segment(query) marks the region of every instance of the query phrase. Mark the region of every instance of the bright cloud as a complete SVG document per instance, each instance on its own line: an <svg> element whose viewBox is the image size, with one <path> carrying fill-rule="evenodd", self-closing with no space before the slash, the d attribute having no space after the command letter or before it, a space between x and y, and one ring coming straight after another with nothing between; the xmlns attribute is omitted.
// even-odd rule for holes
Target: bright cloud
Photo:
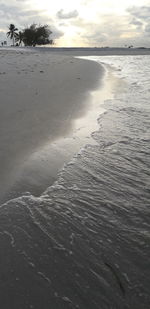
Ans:
<svg viewBox="0 0 150 309"><path fill-rule="evenodd" d="M74 1L66 0L56 0L52 2L48 0L6 0L0 0L0 41L5 39L7 30L10 23L14 23L19 29L23 29L24 27L34 23L48 24L53 32L52 36L58 46L122 46L129 45L140 46L142 45L150 47L150 0L101 0L78 0Z"/></svg>

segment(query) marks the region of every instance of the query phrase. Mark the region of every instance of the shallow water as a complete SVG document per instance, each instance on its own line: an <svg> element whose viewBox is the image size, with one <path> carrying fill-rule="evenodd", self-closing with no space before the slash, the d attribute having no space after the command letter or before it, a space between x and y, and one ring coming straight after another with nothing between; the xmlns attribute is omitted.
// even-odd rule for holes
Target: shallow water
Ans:
<svg viewBox="0 0 150 309"><path fill-rule="evenodd" d="M150 138L149 131L150 67L149 56L113 56L109 57L90 57L94 60L102 62L104 66L111 65L115 75L125 82L126 86L123 92L115 93L113 99L105 101L104 107L106 112L98 118L99 129L91 134L95 144L87 143L63 169L59 174L57 181L44 192L40 197L36 198L30 194L8 202L0 208L0 244L2 251L0 258L1 271L0 296L2 308L27 308L46 309L50 308L113 309L148 309L150 304L149 288L150 284L149 258L150 254L149 205L150 198L149 181L149 144Z"/></svg>

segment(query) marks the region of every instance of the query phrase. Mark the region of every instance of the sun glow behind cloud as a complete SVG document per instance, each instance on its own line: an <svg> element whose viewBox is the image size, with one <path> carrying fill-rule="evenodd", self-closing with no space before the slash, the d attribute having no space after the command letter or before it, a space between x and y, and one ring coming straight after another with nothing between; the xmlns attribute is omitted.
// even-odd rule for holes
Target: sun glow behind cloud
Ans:
<svg viewBox="0 0 150 309"><path fill-rule="evenodd" d="M120 33L118 29L116 29L117 37L118 42L120 38L120 44L123 45L125 44L125 40L129 39L129 44L131 43L130 40L134 39L134 36L138 38L138 32L135 28L135 34L134 32L135 24L133 27L130 23L130 20L128 19L129 13L127 10L129 7L138 6L150 3L150 1L136 0L119 0L104 0L106 1L98 0L76 0L75 2L68 0L63 0L60 4L60 0L55 0L53 3L48 0L32 0L30 2L32 6L40 10L44 10L44 14L48 16L53 18L55 25L60 28L64 34L59 40L55 40L58 46L86 46L90 44L95 46L108 45L106 38L110 36L112 37L112 41L110 40L110 44L112 44L115 37L115 25L121 29L123 33ZM97 34L94 42L94 36L97 32L99 27L101 33L99 42ZM74 11L78 12L78 16L72 17L69 18L69 12L71 13L76 12ZM93 38L90 43L88 40L90 35L87 33L91 30L91 35L93 34ZM56 14L62 10L62 19L61 16ZM114 33L112 36L112 31L114 31ZM68 12L68 17L65 18L67 15ZM114 26L112 25L114 22Z"/></svg>
<svg viewBox="0 0 150 309"><path fill-rule="evenodd" d="M57 46L109 46L114 46L118 45L123 46L127 44L139 45L145 43L150 45L150 40L148 35L150 31L150 18L146 17L150 15L150 0L79 0L74 1L66 0L56 0L52 2L48 0L26 0L22 1L8 0L6 5L4 0L0 0L0 7L4 12L4 18L5 28L2 24L2 18L0 22L0 29L4 30L8 26L6 23L6 18L8 24L14 22L16 26L21 28L34 22L43 24L44 23L50 25L53 32L53 37ZM6 13L7 9L8 13L6 17ZM20 13L18 9L22 10Z"/></svg>
<svg viewBox="0 0 150 309"><path fill-rule="evenodd" d="M52 14L58 10L60 10L60 6L65 11L70 11L75 9L80 10L81 13L88 12L89 10L87 9L90 9L91 13L95 12L96 13L97 11L103 13L101 14L114 13L121 14L125 12L126 8L130 7L131 6L138 6L146 4L148 5L149 1L139 0L104 0L106 1L100 0L78 0L74 1L66 0L62 0L60 3L60 0L56 0L52 2L48 0L30 0L29 3L32 7L44 10L43 9Z"/></svg>

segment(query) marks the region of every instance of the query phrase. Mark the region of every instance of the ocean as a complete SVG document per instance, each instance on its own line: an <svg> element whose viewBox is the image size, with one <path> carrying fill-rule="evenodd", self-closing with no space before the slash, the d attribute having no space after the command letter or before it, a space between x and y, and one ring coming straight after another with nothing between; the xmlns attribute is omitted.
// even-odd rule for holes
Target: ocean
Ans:
<svg viewBox="0 0 150 309"><path fill-rule="evenodd" d="M0 207L0 246L1 250L0 259L1 272L0 281L0 303L2 309L27 309L31 308L40 309L67 309L71 308L86 309L150 309L150 267L149 263L150 251L150 212L149 208L150 200L150 133L149 129L150 119L150 56L92 56L86 58L100 63L106 70L111 69L112 73L124 84L123 90L114 92L112 99L105 100L103 104L104 111L97 119L98 127L91 135L93 142L88 141L64 166L53 185L49 186L39 198L29 193L12 200L8 201Z"/></svg>

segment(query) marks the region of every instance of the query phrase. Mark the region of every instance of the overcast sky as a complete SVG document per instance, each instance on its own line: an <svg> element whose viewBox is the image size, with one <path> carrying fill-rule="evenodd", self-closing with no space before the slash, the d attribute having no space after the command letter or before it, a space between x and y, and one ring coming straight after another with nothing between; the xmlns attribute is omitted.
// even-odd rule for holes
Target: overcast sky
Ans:
<svg viewBox="0 0 150 309"><path fill-rule="evenodd" d="M94 47L109 46L122 46L129 45L150 47L150 0L70 0L4 0L0 0L0 41L4 40L9 24L14 23L17 28L21 29L33 23L49 24L53 33L53 37L57 46L90 46Z"/></svg>

